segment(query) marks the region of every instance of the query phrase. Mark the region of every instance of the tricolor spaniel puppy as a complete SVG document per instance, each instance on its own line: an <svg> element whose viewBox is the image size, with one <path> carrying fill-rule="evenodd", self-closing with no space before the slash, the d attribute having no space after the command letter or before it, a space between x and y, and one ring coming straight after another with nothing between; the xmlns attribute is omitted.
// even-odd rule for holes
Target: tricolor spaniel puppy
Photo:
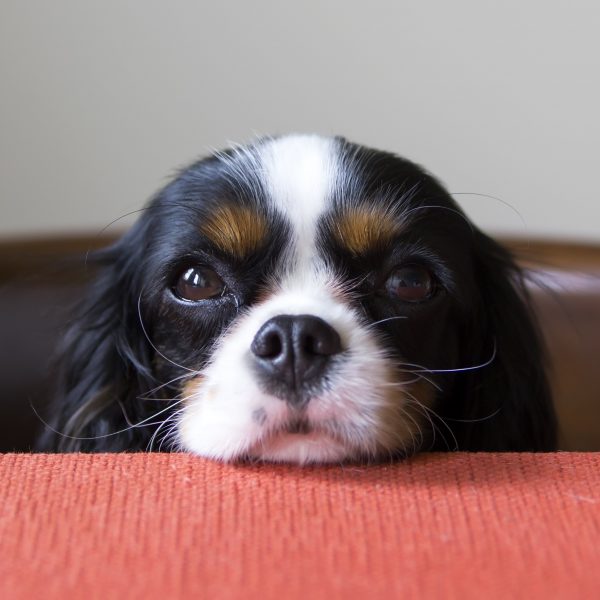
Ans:
<svg viewBox="0 0 600 600"><path fill-rule="evenodd" d="M341 138L298 135L269 139L217 153L186 168L151 201L135 226L116 244L92 257L100 271L65 338L52 421L40 446L61 451L181 450L216 459L313 463L386 460L423 450L536 451L555 449L556 428L539 334L530 309L522 274L507 251L476 228L439 183L423 169L398 156L356 145Z"/></svg>

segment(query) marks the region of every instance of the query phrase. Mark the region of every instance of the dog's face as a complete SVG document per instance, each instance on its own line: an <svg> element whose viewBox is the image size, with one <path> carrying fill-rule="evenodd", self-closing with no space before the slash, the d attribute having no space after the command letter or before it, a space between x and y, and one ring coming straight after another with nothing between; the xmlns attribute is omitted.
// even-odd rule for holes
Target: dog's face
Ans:
<svg viewBox="0 0 600 600"><path fill-rule="evenodd" d="M512 428L500 417L496 423L507 431L488 437L499 450L511 443L535 449L552 444L554 430L541 363L528 374L536 383L518 391L515 376L506 376L506 361L541 362L535 330L517 290L519 273L506 253L475 229L441 186L414 164L389 154L360 147L337 138L294 136L268 140L213 156L186 169L155 198L136 227L102 258L109 263L88 301L87 319L103 315L113 337L94 340L79 329L68 338L73 352L95 345L92 356L105 352L122 360L116 373L79 378L78 391L88 398L64 414L62 425L70 435L100 431L129 440L125 447L135 447L130 428L119 429L126 415L150 424L151 442L164 435L173 447L226 461L243 458L305 463L388 458L426 448L482 447L484 443L464 423L495 419L506 407L501 394L531 395L529 411L520 406ZM148 395L172 400L162 418L147 412ZM480 399L488 370L487 400Z"/></svg>
<svg viewBox="0 0 600 600"><path fill-rule="evenodd" d="M420 223L421 206L440 202L440 192L420 171L394 158L329 139L314 137L287 137L228 155L212 165L211 194L190 193L203 201L186 213L179 235L186 247L177 249L160 295L161 317L155 341L162 354L200 373L191 375L183 387L185 397L175 434L179 446L205 456L229 459L245 456L274 460L326 462L412 450L421 441L422 422L432 404L435 390L424 369L454 369L461 318L459 307L474 289L467 239L470 228L461 216L441 214L451 206L441 206ZM187 340L186 330L195 334Z"/></svg>

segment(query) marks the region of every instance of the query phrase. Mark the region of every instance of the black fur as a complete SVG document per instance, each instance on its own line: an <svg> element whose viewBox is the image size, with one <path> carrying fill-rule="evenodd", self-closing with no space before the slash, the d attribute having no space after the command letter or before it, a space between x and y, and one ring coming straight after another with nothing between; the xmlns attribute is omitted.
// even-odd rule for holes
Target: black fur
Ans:
<svg viewBox="0 0 600 600"><path fill-rule="evenodd" d="M259 178L232 182L218 159L210 158L190 166L152 200L135 226L117 244L91 257L99 275L81 304L63 341L57 369L59 378L49 426L39 444L39 449L65 451L116 451L149 449L153 433L174 408L168 400L178 396L187 370L198 371L210 356L212 345L226 326L234 320L240 305L251 306L286 244L286 222L268 207ZM430 265L442 291L431 302L418 306L396 306L387 299L367 293L358 301L371 322L406 312L412 317L380 325L390 347L405 361L422 366L442 391L437 395L434 421L437 432L422 449L485 451L549 451L556 447L556 422L546 375L543 345L530 307L523 274L507 251L473 226L443 188L434 179L412 163L382 152L361 148L340 140L340 149L361 168L361 193L377 202L377 194L396 195L410 224L392 245L359 260L344 254L331 235L338 211L344 207L344 188L320 226L320 248L339 272L354 280L366 273L384 272L407 255L417 256ZM198 225L213 205L224 199L248 203L267 213L271 234L261 251L246 260L237 262L221 253L200 236ZM237 306L225 298L202 315L173 301L168 294L174 275L192 257L205 258L218 267L238 297Z"/></svg>

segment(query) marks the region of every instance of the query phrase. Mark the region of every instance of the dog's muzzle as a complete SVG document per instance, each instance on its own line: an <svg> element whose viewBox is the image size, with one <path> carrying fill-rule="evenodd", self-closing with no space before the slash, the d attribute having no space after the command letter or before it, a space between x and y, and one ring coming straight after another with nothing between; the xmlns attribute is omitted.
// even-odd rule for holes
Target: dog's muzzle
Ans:
<svg viewBox="0 0 600 600"><path fill-rule="evenodd" d="M253 340L251 346L253 365L261 384L265 391L287 402L296 408L301 408L317 393L323 384L325 376L335 356L342 352L342 345L338 332L322 319L311 315L279 315L268 320L259 330Z"/></svg>

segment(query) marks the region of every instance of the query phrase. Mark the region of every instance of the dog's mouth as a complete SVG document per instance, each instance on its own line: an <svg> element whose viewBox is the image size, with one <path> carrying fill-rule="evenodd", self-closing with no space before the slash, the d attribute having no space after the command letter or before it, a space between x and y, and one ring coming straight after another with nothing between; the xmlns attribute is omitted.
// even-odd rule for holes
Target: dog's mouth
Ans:
<svg viewBox="0 0 600 600"><path fill-rule="evenodd" d="M323 424L311 422L306 418L301 416L297 416L290 419L279 427L272 430L251 447L247 454L250 459L257 459L276 462L309 463L340 462L348 458L350 453L347 446L341 438Z"/></svg>
<svg viewBox="0 0 600 600"><path fill-rule="evenodd" d="M290 434L305 435L309 434L313 432L315 428L306 418L302 417L295 417L277 431L274 433L285 433Z"/></svg>

